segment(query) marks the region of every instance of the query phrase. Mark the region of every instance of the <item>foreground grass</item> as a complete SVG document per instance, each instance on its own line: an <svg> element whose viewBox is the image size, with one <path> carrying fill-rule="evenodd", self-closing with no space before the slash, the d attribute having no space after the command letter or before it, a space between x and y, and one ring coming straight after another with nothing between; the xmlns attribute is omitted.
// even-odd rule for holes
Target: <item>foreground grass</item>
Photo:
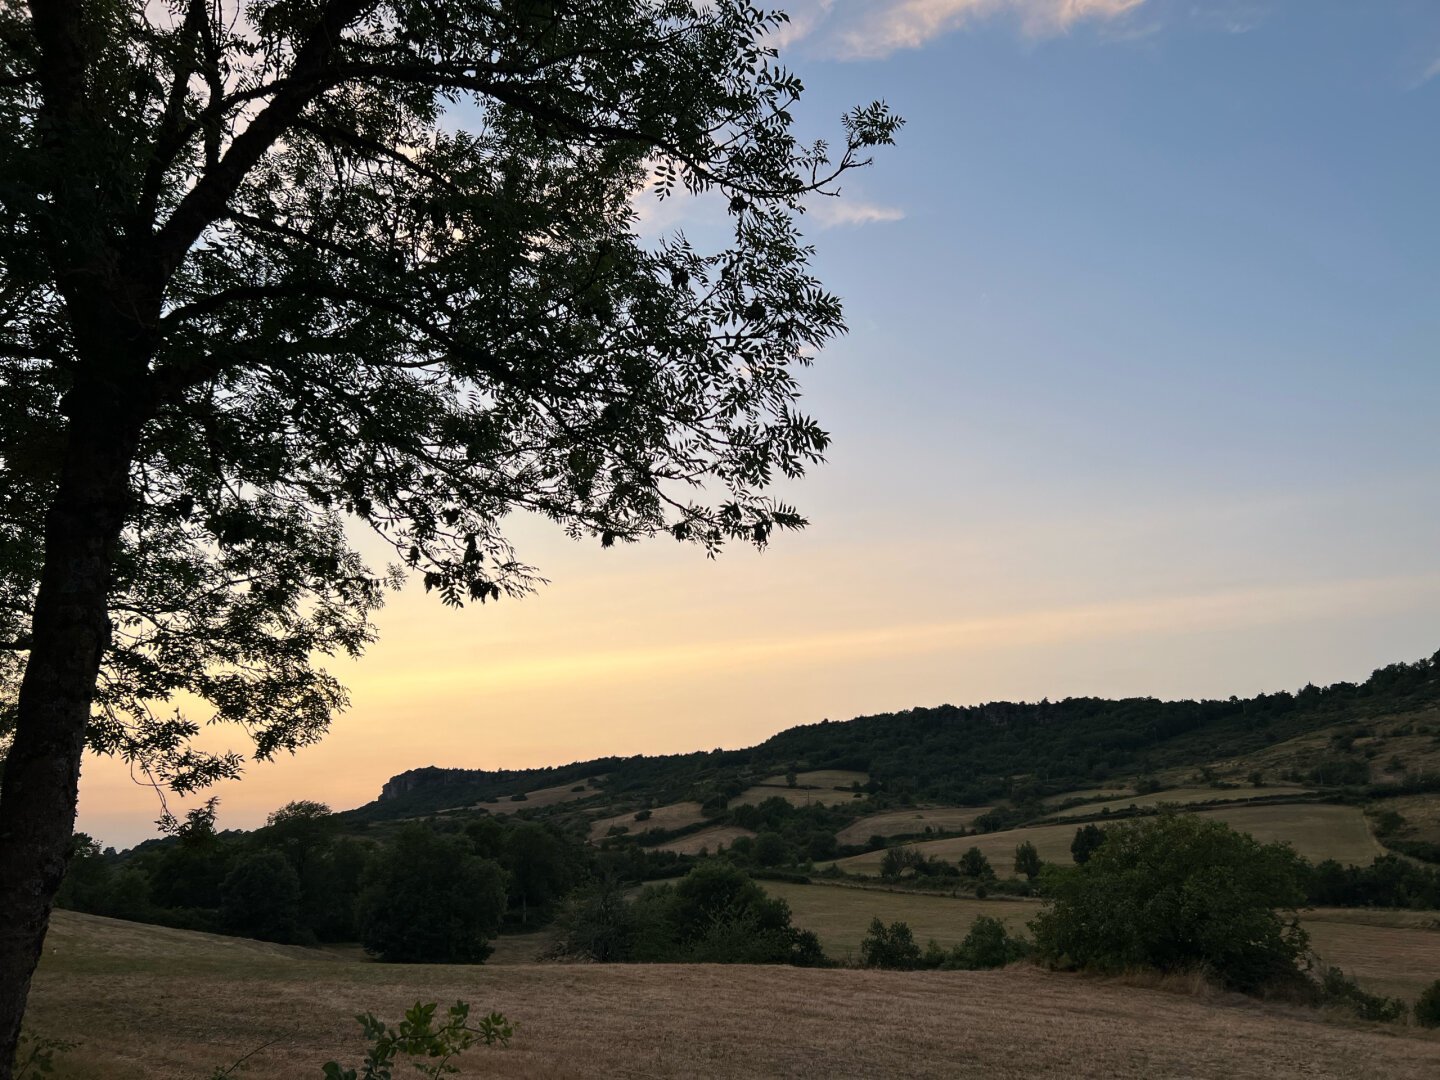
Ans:
<svg viewBox="0 0 1440 1080"><path fill-rule="evenodd" d="M357 1059L359 1042L351 1014L364 1008L392 1018L415 1000L469 1000L480 1010L498 1009L522 1025L510 1048L473 1051L461 1075L507 1077L896 1077L1077 1078L1233 1077L1241 1080L1310 1077L1405 1080L1440 1075L1440 1040L1411 1030L1335 1026L1310 1013L1226 997L1216 1001L1021 968L998 972L906 973L752 967L556 965L460 967L390 966L59 912L33 994L32 1021L41 1032L83 1039L61 1076L195 1080L269 1040L278 1040L252 1057L240 1076L314 1079L327 1058Z"/></svg>

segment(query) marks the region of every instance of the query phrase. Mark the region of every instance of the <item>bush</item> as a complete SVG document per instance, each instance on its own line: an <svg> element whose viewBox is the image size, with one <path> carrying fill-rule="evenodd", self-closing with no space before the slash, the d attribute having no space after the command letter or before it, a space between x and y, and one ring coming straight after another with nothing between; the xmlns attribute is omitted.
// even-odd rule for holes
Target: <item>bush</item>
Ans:
<svg viewBox="0 0 1440 1080"><path fill-rule="evenodd" d="M1431 1028L1440 1027L1440 979L1437 979L1424 990L1416 1001L1413 1012L1416 1023L1424 1027Z"/></svg>
<svg viewBox="0 0 1440 1080"><path fill-rule="evenodd" d="M992 969L1004 966L1026 956L1030 950L1030 944L1021 938L1011 936L1001 920L987 916L980 916L975 919L965 939L955 949L950 960L945 966L968 970Z"/></svg>
<svg viewBox="0 0 1440 1080"><path fill-rule="evenodd" d="M876 916L872 921L860 948L861 964L866 967L902 970L913 970L921 965L921 951L908 924L902 921L893 922L888 927Z"/></svg>
<svg viewBox="0 0 1440 1080"><path fill-rule="evenodd" d="M629 904L614 888L578 897L562 917L558 954L601 961L744 963L822 966L827 962L815 934L792 927L789 906L784 900L768 896L761 887L738 868L723 862L709 862L697 867L675 885L650 886Z"/></svg>
<svg viewBox="0 0 1440 1080"><path fill-rule="evenodd" d="M497 863L474 855L465 837L441 835L418 824L403 828L369 866L358 906L364 949L384 961L434 963L480 963L491 953L487 942L496 932L506 908L506 876Z"/></svg>
<svg viewBox="0 0 1440 1080"><path fill-rule="evenodd" d="M1051 904L1032 924L1039 953L1052 964L1113 972L1142 966L1167 971L1204 969L1229 988L1251 992L1270 982L1298 980L1296 962L1308 939L1295 917L1280 914L1304 902L1304 863L1284 844L1263 845L1219 822L1173 813L1108 829L1104 842L1085 863L1072 869L1047 868L1042 887Z"/></svg>
<svg viewBox="0 0 1440 1080"><path fill-rule="evenodd" d="M1407 1011L1407 1005L1402 1000L1369 993L1360 988L1353 978L1346 976L1340 968L1331 966L1325 969L1318 980L1319 1003L1346 1008L1365 1020L1384 1022L1393 1022L1403 1019Z"/></svg>
<svg viewBox="0 0 1440 1080"><path fill-rule="evenodd" d="M389 1026L368 1012L356 1017L371 1046L360 1068L346 1069L332 1060L321 1067L325 1080L388 1080L393 1076L398 1056L433 1060L412 1062L420 1073L431 1080L460 1071L449 1061L476 1044L507 1046L518 1025L496 1012L481 1018L472 1025L469 1021L469 1004L458 1001L447 1010L442 1022L437 1023L435 1003L423 1004L417 1002L396 1026ZM215 1077L230 1076L234 1068L216 1071Z"/></svg>

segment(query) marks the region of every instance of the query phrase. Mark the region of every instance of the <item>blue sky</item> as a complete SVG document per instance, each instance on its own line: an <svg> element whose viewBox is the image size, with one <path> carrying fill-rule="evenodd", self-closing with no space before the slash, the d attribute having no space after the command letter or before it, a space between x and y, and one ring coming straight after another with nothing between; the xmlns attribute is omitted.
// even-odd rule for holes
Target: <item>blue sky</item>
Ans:
<svg viewBox="0 0 1440 1080"><path fill-rule="evenodd" d="M846 298L851 332L806 373L807 407L836 436L829 463L789 492L814 523L761 555L737 549L715 561L665 542L600 551L529 522L516 524L520 551L553 581L535 598L452 613L412 588L379 617L381 640L359 664L338 668L355 702L323 743L222 787L222 826L252 825L289 798L320 798L342 808L369 800L390 774L421 765L496 767L553 764L592 756L748 745L792 724L923 705L1077 694L1222 696L1364 677L1374 666L1440 649L1440 77L1440 3L1163 0L797 0L785 56L810 87L801 113L810 132L831 133L845 108L883 96L908 120L900 144L807 220L822 278ZM87 763L79 826L113 844L149 835L155 800L111 762ZM711 231L705 206L658 209L645 201L646 230Z"/></svg>

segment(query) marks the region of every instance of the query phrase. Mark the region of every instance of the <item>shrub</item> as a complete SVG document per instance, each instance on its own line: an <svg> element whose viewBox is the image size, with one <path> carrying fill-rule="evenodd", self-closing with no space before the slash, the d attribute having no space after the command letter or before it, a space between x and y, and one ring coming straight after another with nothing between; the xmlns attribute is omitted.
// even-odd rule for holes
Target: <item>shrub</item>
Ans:
<svg viewBox="0 0 1440 1080"><path fill-rule="evenodd" d="M384 961L434 963L480 963L491 953L487 940L495 935L506 908L506 876L497 863L474 855L465 837L441 835L418 824L403 828L369 866L358 906L364 949Z"/></svg>
<svg viewBox="0 0 1440 1080"><path fill-rule="evenodd" d="M356 1018L371 1046L360 1068L345 1069L333 1060L321 1067L325 1080L391 1080L398 1055L429 1060L412 1062L420 1073L431 1080L457 1072L457 1068L449 1064L451 1059L478 1043L507 1045L517 1026L499 1013L493 1013L469 1024L469 1004L458 1002L447 1010L442 1023L436 1024L436 1004L416 1004L406 1012L400 1023L392 1028L368 1012ZM234 1069L217 1070L215 1076L228 1076Z"/></svg>
<svg viewBox="0 0 1440 1080"><path fill-rule="evenodd" d="M577 898L562 917L559 954L603 961L742 963L785 963L801 966L820 966L828 963L814 934L793 927L787 902L768 896L758 884L737 868L724 862L708 862L697 867L675 885L651 886L628 904L616 890L603 890Z"/></svg>
<svg viewBox="0 0 1440 1080"><path fill-rule="evenodd" d="M1296 962L1308 939L1294 917L1280 914L1304 902L1304 865L1286 845L1263 845L1219 822L1172 813L1112 828L1087 862L1072 869L1048 868L1042 885L1051 905L1032 922L1039 953L1053 964L1112 972L1140 966L1169 971L1204 969L1229 988L1253 991L1272 981L1299 979Z"/></svg>
<svg viewBox="0 0 1440 1080"><path fill-rule="evenodd" d="M965 938L954 951L950 962L945 965L967 970L976 970L1002 967L1027 955L1030 949L1029 943L1021 938L1011 936L1001 920L987 916L979 916L975 920Z"/></svg>
<svg viewBox="0 0 1440 1080"><path fill-rule="evenodd" d="M1407 1006L1402 1000L1369 993L1358 986L1354 979L1345 975L1341 968L1330 966L1323 971L1318 981L1320 1004L1333 1005L1348 1009L1364 1020L1390 1022L1401 1020L1407 1012Z"/></svg>
<svg viewBox="0 0 1440 1080"><path fill-rule="evenodd" d="M921 966L921 948L916 944L911 928L904 921L896 921L887 926L876 916L872 921L860 948L861 963L867 967L903 970L911 970Z"/></svg>
<svg viewBox="0 0 1440 1080"><path fill-rule="evenodd" d="M1424 1027L1431 1028L1440 1027L1440 979L1436 979L1424 990L1416 1001L1413 1011L1414 1018L1417 1024Z"/></svg>

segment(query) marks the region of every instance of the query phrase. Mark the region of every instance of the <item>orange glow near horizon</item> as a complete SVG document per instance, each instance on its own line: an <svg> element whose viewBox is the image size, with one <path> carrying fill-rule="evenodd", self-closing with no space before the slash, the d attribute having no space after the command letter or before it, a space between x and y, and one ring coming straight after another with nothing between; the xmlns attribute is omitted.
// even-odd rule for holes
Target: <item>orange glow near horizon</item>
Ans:
<svg viewBox="0 0 1440 1080"><path fill-rule="evenodd" d="M1158 596L1138 580L1130 596L1116 584L1109 600L1087 595L1058 555L1051 574L995 573L1019 548L989 558L974 550L944 558L920 543L889 554L826 544L807 534L782 542L760 557L737 551L711 562L688 550L642 545L615 553L555 545L546 555L554 583L526 600L451 612L416 587L396 594L378 618L382 638L360 662L334 665L354 700L322 743L272 763L251 763L243 780L219 785L221 827L254 827L270 810L294 798L317 798L340 810L370 801L390 775L424 765L483 768L557 765L593 757L748 746L797 724L925 705L1077 695L1225 696L1368 674L1336 663L1356 633L1405 625L1405 616L1440 610L1440 575L1361 578L1242 587L1206 587ZM152 834L159 801L117 762L89 759L82 784L80 827L107 842L126 846ZM860 587L853 567L865 564L890 566L882 586ZM207 730L205 745L242 747L237 731Z"/></svg>

